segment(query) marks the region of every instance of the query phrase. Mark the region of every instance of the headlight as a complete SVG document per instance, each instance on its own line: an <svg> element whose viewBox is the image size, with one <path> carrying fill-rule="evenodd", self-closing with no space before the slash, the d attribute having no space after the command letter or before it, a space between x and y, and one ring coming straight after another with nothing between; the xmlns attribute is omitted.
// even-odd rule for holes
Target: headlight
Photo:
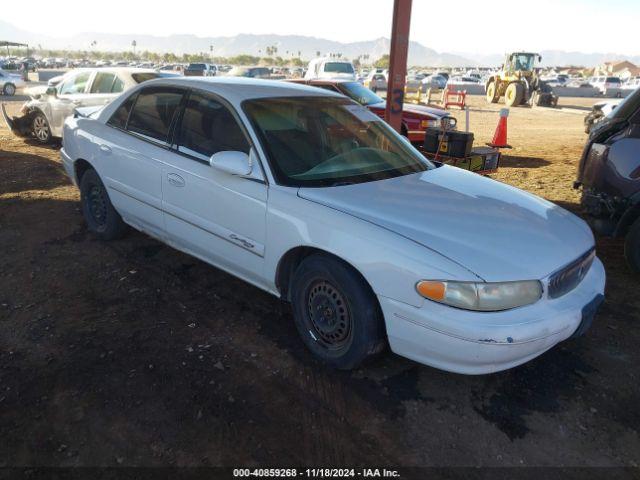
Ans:
<svg viewBox="0 0 640 480"><path fill-rule="evenodd" d="M498 311L510 309L534 303L542 297L542 285L538 280L525 281L503 282L499 283L440 281L423 280L416 284L416 291L425 298L454 307L468 310L481 311Z"/></svg>

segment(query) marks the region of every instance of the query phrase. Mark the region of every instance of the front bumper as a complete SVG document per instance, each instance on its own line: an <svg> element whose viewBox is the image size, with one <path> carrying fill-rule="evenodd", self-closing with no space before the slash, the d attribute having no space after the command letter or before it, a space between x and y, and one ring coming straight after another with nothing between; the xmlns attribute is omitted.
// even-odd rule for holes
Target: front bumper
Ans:
<svg viewBox="0 0 640 480"><path fill-rule="evenodd" d="M451 372L467 374L486 374L508 369L524 363L543 353L558 343L576 334L581 334L590 323L604 291L605 281L605 272L601 261L596 258L584 279L574 290L557 299L544 298L532 305L501 312L472 312L453 308L425 300L422 306L418 308L384 297L378 297L384 314L390 346L393 352L427 365Z"/></svg>
<svg viewBox="0 0 640 480"><path fill-rule="evenodd" d="M2 111L2 115L9 129L16 135L20 137L28 137L32 136L32 130L33 112L29 112L21 117L10 117L7 112L4 104L0 104L0 110Z"/></svg>

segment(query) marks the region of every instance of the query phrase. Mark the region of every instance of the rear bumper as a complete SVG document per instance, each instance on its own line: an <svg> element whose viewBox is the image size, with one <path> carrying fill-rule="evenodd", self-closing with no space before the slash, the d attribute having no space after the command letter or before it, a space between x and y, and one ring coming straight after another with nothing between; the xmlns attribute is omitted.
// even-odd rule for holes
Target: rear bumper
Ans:
<svg viewBox="0 0 640 480"><path fill-rule="evenodd" d="M440 369L463 374L486 374L508 369L526 362L540 355L558 343L576 334L582 334L590 324L604 292L605 278L604 268L600 260L596 259L587 275L576 289L557 299L544 298L532 305L502 312L471 312L449 307L428 301L418 308L384 297L378 297L386 320L387 332L391 350L400 355Z"/></svg>

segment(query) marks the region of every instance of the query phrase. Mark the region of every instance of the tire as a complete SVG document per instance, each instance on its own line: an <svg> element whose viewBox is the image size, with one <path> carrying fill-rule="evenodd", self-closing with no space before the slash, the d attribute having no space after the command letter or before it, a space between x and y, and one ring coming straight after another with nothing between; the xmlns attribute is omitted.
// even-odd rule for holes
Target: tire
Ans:
<svg viewBox="0 0 640 480"><path fill-rule="evenodd" d="M386 334L383 317L375 295L367 283L352 267L333 257L321 254L315 254L303 260L292 278L291 296L296 327L305 345L320 361L334 368L345 370L354 369L384 350L386 343Z"/></svg>
<svg viewBox="0 0 640 480"><path fill-rule="evenodd" d="M496 90L496 83L493 81L488 84L486 91L486 99L488 103L498 103L499 97L497 94Z"/></svg>
<svg viewBox="0 0 640 480"><path fill-rule="evenodd" d="M11 96L15 95L16 89L15 85L11 83L7 83L6 85L5 83L3 90L3 94L7 96Z"/></svg>
<svg viewBox="0 0 640 480"><path fill-rule="evenodd" d="M36 112L32 119L32 131L34 136L38 143L43 144L47 144L51 143L52 138L51 131L48 120L44 114L40 112Z"/></svg>
<svg viewBox="0 0 640 480"><path fill-rule="evenodd" d="M82 211L89 230L102 240L113 240L123 236L127 228L121 217L111 203L104 185L94 169L88 169L83 175L80 181L80 187Z"/></svg>
<svg viewBox="0 0 640 480"><path fill-rule="evenodd" d="M524 86L520 83L516 82L509 84L505 92L505 104L508 106L517 106L521 105L524 98Z"/></svg>
<svg viewBox="0 0 640 480"><path fill-rule="evenodd" d="M632 225L625 238L624 253L628 265L635 274L640 274L640 219L637 219Z"/></svg>

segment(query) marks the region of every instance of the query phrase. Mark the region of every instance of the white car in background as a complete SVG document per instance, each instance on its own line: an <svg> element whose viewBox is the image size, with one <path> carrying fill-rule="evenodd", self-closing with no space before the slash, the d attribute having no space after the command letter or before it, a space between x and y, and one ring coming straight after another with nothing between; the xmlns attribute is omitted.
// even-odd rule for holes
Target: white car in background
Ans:
<svg viewBox="0 0 640 480"><path fill-rule="evenodd" d="M9 73L8 71L0 69L0 94L8 96L13 96L18 89L22 89L26 87L26 83L23 79L21 75L16 73Z"/></svg>
<svg viewBox="0 0 640 480"><path fill-rule="evenodd" d="M82 211L90 231L105 241L124 235L127 224L226 271L293 304L295 326L310 352L329 365L344 369L354 368L388 346L398 354L441 369L468 374L495 372L524 363L570 337L580 335L588 328L604 295L605 271L594 250L594 237L586 223L561 207L510 186L452 166L431 163L380 118L365 107L335 92L291 83L225 77L208 79L185 78L157 80L138 86L94 115L87 110L66 120L61 155L65 171L80 190ZM280 321L276 315L264 321Z"/></svg>
<svg viewBox="0 0 640 480"><path fill-rule="evenodd" d="M316 58L310 61L304 77L306 79L336 79L356 81L356 72L352 62L336 58L326 57L322 57L320 58Z"/></svg>
<svg viewBox="0 0 640 480"><path fill-rule="evenodd" d="M591 78L590 84L595 88L602 94L605 95L609 89L620 89L622 86L622 82L619 77L611 76L599 76Z"/></svg>
<svg viewBox="0 0 640 480"><path fill-rule="evenodd" d="M106 68L80 69L69 72L59 79L55 85L51 85L43 92L35 95L21 107L22 117L9 117L3 104L2 111L9 128L17 135L24 137L33 137L39 142L45 144L50 143L53 139L61 137L64 120L73 113L77 107L103 106L109 103L123 92L145 81L157 78L178 75L167 72L160 72L149 69L125 68Z"/></svg>

